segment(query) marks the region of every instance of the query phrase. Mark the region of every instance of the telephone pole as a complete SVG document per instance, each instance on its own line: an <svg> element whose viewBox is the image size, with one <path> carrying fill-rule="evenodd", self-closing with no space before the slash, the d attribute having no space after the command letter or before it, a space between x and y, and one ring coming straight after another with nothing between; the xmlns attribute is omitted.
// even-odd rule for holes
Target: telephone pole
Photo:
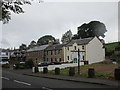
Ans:
<svg viewBox="0 0 120 90"><path fill-rule="evenodd" d="M80 74L80 52L86 52L84 51L80 51L79 47L77 51L74 50L70 52L77 52L78 54L78 74Z"/></svg>

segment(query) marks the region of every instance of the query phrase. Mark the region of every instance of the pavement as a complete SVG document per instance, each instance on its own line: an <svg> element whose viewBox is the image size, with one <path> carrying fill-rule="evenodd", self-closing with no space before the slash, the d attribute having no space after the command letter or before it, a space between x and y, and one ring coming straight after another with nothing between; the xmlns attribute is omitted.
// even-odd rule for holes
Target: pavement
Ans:
<svg viewBox="0 0 120 90"><path fill-rule="evenodd" d="M10 70L17 73L20 73L24 75L36 77L45 78L54 79L58 80L62 80L76 82L90 83L93 84L106 85L115 87L120 88L120 84L119 86L120 81L114 80L108 80L104 79L92 78L78 77L72 76L64 76L58 75L48 74L34 73L33 74L32 70L28 69L30 70Z"/></svg>

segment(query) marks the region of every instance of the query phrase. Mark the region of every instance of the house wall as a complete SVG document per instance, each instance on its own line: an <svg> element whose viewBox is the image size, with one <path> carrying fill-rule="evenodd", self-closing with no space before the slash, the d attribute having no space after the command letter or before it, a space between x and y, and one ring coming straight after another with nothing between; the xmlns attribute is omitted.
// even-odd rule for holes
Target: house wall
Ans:
<svg viewBox="0 0 120 90"><path fill-rule="evenodd" d="M26 59L27 60L31 59L35 62L33 63L39 63L44 61L44 51L42 50L40 51L35 51L27 52Z"/></svg>
<svg viewBox="0 0 120 90"><path fill-rule="evenodd" d="M59 50L58 49L54 50L46 50L45 53L45 61L52 62L64 62L64 52L63 48ZM51 53L52 51L52 55ZM55 54L55 52L56 52L56 53ZM48 54L47 55L47 53L48 53Z"/></svg>
<svg viewBox="0 0 120 90"><path fill-rule="evenodd" d="M6 51L7 52L0 52L0 58L1 60L5 59L7 59L5 60L10 59L10 52Z"/></svg>
<svg viewBox="0 0 120 90"><path fill-rule="evenodd" d="M84 52L81 52L80 55L80 56L84 56L84 59L85 61L85 45L77 45L77 43L75 43L71 46L67 46L64 48L65 52L65 56L64 54L65 58L64 57L65 61L66 62L70 62L74 61L72 57L72 54L74 54L77 59L78 57L78 52L72 52L72 51L76 51L77 50L78 51L78 47L80 51L84 51ZM84 49L81 47L84 46ZM69 59L68 61L68 57L69 55ZM83 64L82 61L81 64ZM75 47L76 47L76 48L75 49ZM76 61L76 63L77 63L77 62Z"/></svg>
<svg viewBox="0 0 120 90"><path fill-rule="evenodd" d="M86 60L90 61L89 62L89 64L99 62L105 60L105 49L103 48L103 44L99 41L97 37L94 38L94 39L89 42L89 44L87 44L86 49Z"/></svg>

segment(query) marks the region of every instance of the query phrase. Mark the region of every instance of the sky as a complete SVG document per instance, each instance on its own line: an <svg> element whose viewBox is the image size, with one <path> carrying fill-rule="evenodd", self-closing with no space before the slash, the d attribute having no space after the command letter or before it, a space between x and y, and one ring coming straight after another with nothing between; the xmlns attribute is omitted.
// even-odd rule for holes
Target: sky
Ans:
<svg viewBox="0 0 120 90"><path fill-rule="evenodd" d="M88 23L91 21L99 21L105 24L107 31L107 33L105 33L106 37L104 39L106 43L114 42L118 41L118 3L116 2L78 2L75 0L77 2L45 2L41 3L35 2L31 4L33 5L24 5L23 8L25 12L26 13L20 14L16 14L12 13L11 19L9 23L7 24L1 25L3 24L0 24L0 28L2 26L2 31L0 31L2 35L0 35L2 37L0 37L2 41L1 46L3 48L12 48L16 47L17 48L23 43L28 45L32 40L35 40L36 41L41 37L45 35L51 35L55 37L56 38L61 39L62 36L66 31L71 30L73 34L76 34L77 32L77 27L83 24L84 23Z"/></svg>

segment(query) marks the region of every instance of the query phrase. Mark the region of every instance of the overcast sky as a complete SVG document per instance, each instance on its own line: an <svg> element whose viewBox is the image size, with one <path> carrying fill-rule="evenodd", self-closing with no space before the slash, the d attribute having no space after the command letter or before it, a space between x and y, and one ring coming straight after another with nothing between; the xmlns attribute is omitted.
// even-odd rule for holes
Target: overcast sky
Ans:
<svg viewBox="0 0 120 90"><path fill-rule="evenodd" d="M118 40L118 3L116 2L72 2L45 2L43 3L34 3L31 5L24 5L23 8L25 11L25 13L17 15L12 13L12 18L11 20L8 24L2 25L2 48L17 47L21 44L23 43L28 45L32 40L35 40L36 41L41 37L45 35L52 35L56 38L61 39L63 33L64 34L67 30L71 29L72 33L75 34L77 33L77 27L83 24L84 23L88 23L91 21L99 21L103 22L106 26L107 30L106 36L104 39L106 43L109 42L119 41Z"/></svg>

